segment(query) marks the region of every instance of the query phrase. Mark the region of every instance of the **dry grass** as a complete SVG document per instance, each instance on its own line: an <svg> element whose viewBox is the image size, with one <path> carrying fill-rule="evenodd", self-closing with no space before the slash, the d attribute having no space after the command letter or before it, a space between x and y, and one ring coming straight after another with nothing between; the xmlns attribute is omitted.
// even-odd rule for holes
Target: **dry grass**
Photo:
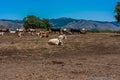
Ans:
<svg viewBox="0 0 120 80"><path fill-rule="evenodd" d="M0 79L3 80L84 80L90 77L105 77L117 80L119 80L120 72L120 52L120 37L118 36L114 36L114 34L110 33L87 33L89 34L85 34L67 35L68 39L64 41L64 45L62 46L57 46L49 45L48 46L47 41L51 38L57 37L57 35L52 35L48 38L39 38L36 36L26 36L19 38L16 34L10 35L11 34L7 34L4 36L0 36L0 73Z"/></svg>

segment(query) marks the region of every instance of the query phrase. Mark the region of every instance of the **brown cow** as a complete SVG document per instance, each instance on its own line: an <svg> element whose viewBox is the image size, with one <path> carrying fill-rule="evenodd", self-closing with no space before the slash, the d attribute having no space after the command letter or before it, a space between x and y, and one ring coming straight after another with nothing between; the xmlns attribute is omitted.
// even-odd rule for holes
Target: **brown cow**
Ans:
<svg viewBox="0 0 120 80"><path fill-rule="evenodd" d="M33 36L34 34L35 31L36 33L36 29L28 28L29 29L25 30Z"/></svg>
<svg viewBox="0 0 120 80"><path fill-rule="evenodd" d="M0 28L0 32L9 32L9 29L5 28Z"/></svg>
<svg viewBox="0 0 120 80"><path fill-rule="evenodd" d="M41 32L40 35L42 37L49 37L50 32L48 31L44 31L46 32Z"/></svg>
<svg viewBox="0 0 120 80"><path fill-rule="evenodd" d="M87 32L88 31L84 28L79 32L82 34L86 34Z"/></svg>

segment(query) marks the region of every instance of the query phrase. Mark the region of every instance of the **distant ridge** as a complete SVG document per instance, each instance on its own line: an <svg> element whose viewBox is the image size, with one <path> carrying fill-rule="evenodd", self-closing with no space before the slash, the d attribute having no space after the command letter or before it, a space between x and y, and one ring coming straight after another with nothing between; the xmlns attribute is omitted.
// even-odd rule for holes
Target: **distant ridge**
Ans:
<svg viewBox="0 0 120 80"><path fill-rule="evenodd" d="M6 21L16 23L23 24L23 21L21 20L16 20L4 19L0 19L0 21Z"/></svg>
<svg viewBox="0 0 120 80"><path fill-rule="evenodd" d="M54 27L56 27L60 28L65 26L70 23L75 21L75 22L80 20L70 18L62 17L63 18L51 19L50 20L50 21Z"/></svg>
<svg viewBox="0 0 120 80"><path fill-rule="evenodd" d="M75 19L63 17L62 18L52 19L50 19L50 23L52 24L54 28L66 28L71 29L69 28L80 29L85 28L89 30L120 30L120 23L114 22L99 21L88 20L80 19ZM21 20L13 20L1 19L0 22L0 28L3 27L11 29L15 29L18 28L23 27L23 21Z"/></svg>
<svg viewBox="0 0 120 80"><path fill-rule="evenodd" d="M0 28L8 28L12 30L17 30L15 29L23 27L23 25L17 22L10 21L4 20L0 20Z"/></svg>
<svg viewBox="0 0 120 80"><path fill-rule="evenodd" d="M65 18L60 18L56 19L51 19L50 21L56 29L56 27L59 28L63 27L67 28L71 28L80 29L85 28L89 30L120 30L120 23L114 22L110 22L102 21L104 22L100 21L86 20L82 19L78 20L79 19Z"/></svg>

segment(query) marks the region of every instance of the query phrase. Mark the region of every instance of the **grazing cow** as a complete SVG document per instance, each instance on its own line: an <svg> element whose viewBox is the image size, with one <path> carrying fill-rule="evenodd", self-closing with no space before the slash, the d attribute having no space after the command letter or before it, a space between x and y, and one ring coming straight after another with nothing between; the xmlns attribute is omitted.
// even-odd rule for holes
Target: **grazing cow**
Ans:
<svg viewBox="0 0 120 80"><path fill-rule="evenodd" d="M5 28L0 28L0 36L2 36L7 32L9 32L9 29Z"/></svg>
<svg viewBox="0 0 120 80"><path fill-rule="evenodd" d="M39 38L40 35L40 32L36 32L36 34Z"/></svg>
<svg viewBox="0 0 120 80"><path fill-rule="evenodd" d="M16 31L19 32L23 32L25 30L23 29L18 29L17 27Z"/></svg>
<svg viewBox="0 0 120 80"><path fill-rule="evenodd" d="M70 31L72 34L77 33L78 33L79 35L80 31L79 29L70 29Z"/></svg>
<svg viewBox="0 0 120 80"><path fill-rule="evenodd" d="M0 32L0 36L3 36L5 32Z"/></svg>
<svg viewBox="0 0 120 80"><path fill-rule="evenodd" d="M51 32L56 33L60 33L61 31L61 29L59 28L53 28L52 27Z"/></svg>
<svg viewBox="0 0 120 80"><path fill-rule="evenodd" d="M79 32L82 34L86 34L87 32L88 31L84 28Z"/></svg>
<svg viewBox="0 0 120 80"><path fill-rule="evenodd" d="M0 28L0 32L9 32L9 29L5 28Z"/></svg>
<svg viewBox="0 0 120 80"><path fill-rule="evenodd" d="M44 31L46 32L41 32L40 35L40 37L49 37L50 32L48 31Z"/></svg>
<svg viewBox="0 0 120 80"><path fill-rule="evenodd" d="M29 29L25 30L33 36L34 34L35 31L36 33L36 29L28 28Z"/></svg>
<svg viewBox="0 0 120 80"><path fill-rule="evenodd" d="M64 28L62 29L61 30L61 34L66 34L71 35L72 34L68 29Z"/></svg>
<svg viewBox="0 0 120 80"><path fill-rule="evenodd" d="M25 31L30 32L35 32L37 30L35 29L29 28Z"/></svg>
<svg viewBox="0 0 120 80"><path fill-rule="evenodd" d="M16 31L10 30L9 33L13 33L12 34L16 33Z"/></svg>
<svg viewBox="0 0 120 80"><path fill-rule="evenodd" d="M64 29L61 29L61 33L63 34L67 33L67 29L66 28L62 28Z"/></svg>

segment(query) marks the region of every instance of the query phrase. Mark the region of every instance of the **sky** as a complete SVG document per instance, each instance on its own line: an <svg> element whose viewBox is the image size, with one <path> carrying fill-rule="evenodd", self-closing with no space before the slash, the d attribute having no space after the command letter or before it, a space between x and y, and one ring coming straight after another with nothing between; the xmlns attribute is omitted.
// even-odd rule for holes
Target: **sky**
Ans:
<svg viewBox="0 0 120 80"><path fill-rule="evenodd" d="M50 19L55 18L65 17L77 19L95 20L100 21L115 21L114 14L115 16L115 7L117 4L117 2L120 2L120 0L1 0L0 5L0 19L8 19L17 20L21 20L28 15L36 15L38 17L42 18L46 18Z"/></svg>

